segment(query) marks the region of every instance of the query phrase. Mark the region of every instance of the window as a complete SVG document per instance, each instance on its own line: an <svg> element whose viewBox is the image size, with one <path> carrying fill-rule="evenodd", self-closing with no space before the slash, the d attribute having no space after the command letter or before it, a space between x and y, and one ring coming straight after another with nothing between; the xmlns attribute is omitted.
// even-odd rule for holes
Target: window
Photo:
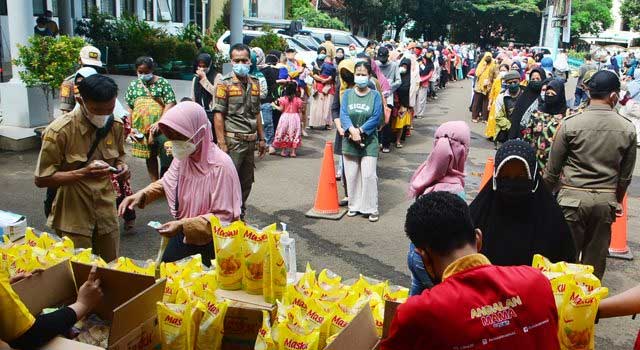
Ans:
<svg viewBox="0 0 640 350"><path fill-rule="evenodd" d="M96 0L82 0L82 16L86 18L87 16L88 18L91 11L93 8L97 7Z"/></svg>
<svg viewBox="0 0 640 350"><path fill-rule="evenodd" d="M135 7L135 0L120 0L120 10L121 16L130 15L135 15L136 10Z"/></svg>
<svg viewBox="0 0 640 350"><path fill-rule="evenodd" d="M149 21L153 21L154 20L153 16L154 8L154 0L145 0L144 6L145 16L145 20Z"/></svg>
<svg viewBox="0 0 640 350"><path fill-rule="evenodd" d="M115 0L100 0L100 5L101 13L106 14L113 16L117 15L116 14L115 7Z"/></svg>
<svg viewBox="0 0 640 350"><path fill-rule="evenodd" d="M341 46L348 46L353 43L352 42L348 36L339 34L332 34L332 40L336 45Z"/></svg>
<svg viewBox="0 0 640 350"><path fill-rule="evenodd" d="M258 1L256 0L251 0L249 3L249 17L258 17Z"/></svg>
<svg viewBox="0 0 640 350"><path fill-rule="evenodd" d="M44 15L44 14L47 9L47 4L46 0L32 0L33 4L33 15L36 16Z"/></svg>
<svg viewBox="0 0 640 350"><path fill-rule="evenodd" d="M183 22L183 18L184 1L186 0L173 0L172 5L173 3L172 12L172 21L180 23Z"/></svg>
<svg viewBox="0 0 640 350"><path fill-rule="evenodd" d="M166 22L171 21L172 17L172 12L169 4L169 0L157 0L157 16L156 20L162 22Z"/></svg>
<svg viewBox="0 0 640 350"><path fill-rule="evenodd" d="M7 0L0 0L0 15L6 16L7 14Z"/></svg>

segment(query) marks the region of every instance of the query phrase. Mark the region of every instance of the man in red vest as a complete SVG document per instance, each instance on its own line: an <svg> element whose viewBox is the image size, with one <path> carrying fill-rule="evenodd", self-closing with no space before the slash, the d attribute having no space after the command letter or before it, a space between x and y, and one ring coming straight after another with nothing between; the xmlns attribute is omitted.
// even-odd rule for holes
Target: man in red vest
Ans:
<svg viewBox="0 0 640 350"><path fill-rule="evenodd" d="M474 227L467 204L457 195L445 192L434 192L421 196L407 211L405 230L423 261L427 272L433 281L441 282L431 289L411 298L399 307L391 326L389 336L381 344L381 350L441 349L482 349L555 350L560 348L557 336L558 317L550 283L544 275L536 269L525 266L502 267L492 265L486 257L478 253L482 244L482 233Z"/></svg>

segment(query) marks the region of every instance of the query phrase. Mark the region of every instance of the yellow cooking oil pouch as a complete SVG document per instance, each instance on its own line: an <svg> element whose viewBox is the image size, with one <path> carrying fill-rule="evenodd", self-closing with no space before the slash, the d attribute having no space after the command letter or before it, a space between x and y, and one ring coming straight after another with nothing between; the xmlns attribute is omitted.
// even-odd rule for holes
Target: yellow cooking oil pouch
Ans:
<svg viewBox="0 0 640 350"><path fill-rule="evenodd" d="M268 244L267 257L265 258L264 273L264 283L263 294L266 303L275 303L276 300L282 300L284 295L287 282L287 275L285 263L282 253L280 241L281 232L270 229L266 229Z"/></svg>
<svg viewBox="0 0 640 350"><path fill-rule="evenodd" d="M332 317L333 315L331 311L326 309L314 298L308 298L306 302L307 307L305 317L309 325L313 328L318 330L319 332L318 349L324 349L327 343L327 338L329 335Z"/></svg>
<svg viewBox="0 0 640 350"><path fill-rule="evenodd" d="M163 350L192 350L194 345L195 335L194 314L193 307L189 304L166 304L158 301L157 306L160 336Z"/></svg>
<svg viewBox="0 0 640 350"><path fill-rule="evenodd" d="M369 297L374 294L376 294L380 297L382 297L387 286L387 282L385 282L374 279L362 275L361 274L359 278L352 286L352 290L361 295L365 295Z"/></svg>
<svg viewBox="0 0 640 350"><path fill-rule="evenodd" d="M245 229L243 222L237 221L227 226L223 226L217 217L211 216L210 220L216 256L216 265L218 288L225 290L241 290L243 277L242 262L243 257L242 252L242 235Z"/></svg>
<svg viewBox="0 0 640 350"><path fill-rule="evenodd" d="M197 329L197 334L195 346L195 350L219 350L221 346L223 335L223 328L225 315L228 307L228 300L217 301L213 293L207 293L208 295L205 302L199 301L196 306L202 313L201 319Z"/></svg>
<svg viewBox="0 0 640 350"><path fill-rule="evenodd" d="M375 324L378 337L382 337L383 328L384 324L384 319L385 305L384 301L382 301L374 305L373 308L373 316Z"/></svg>
<svg viewBox="0 0 640 350"><path fill-rule="evenodd" d="M585 292L581 287L576 284L568 284L561 307L559 321L558 331L561 350L573 350L577 349L590 350L595 350L594 340L595 326L595 321L600 301L608 295L608 288L602 287L597 288L590 292Z"/></svg>
<svg viewBox="0 0 640 350"><path fill-rule="evenodd" d="M369 298L366 296L360 296L354 292L350 292L345 298L337 303L334 316L333 315L329 334L332 335L340 333L351 321L363 307L369 307Z"/></svg>
<svg viewBox="0 0 640 350"><path fill-rule="evenodd" d="M317 279L317 283L320 288L324 290L333 290L337 288L341 287L342 278L338 275L332 271L327 269L323 269L319 274Z"/></svg>
<svg viewBox="0 0 640 350"><path fill-rule="evenodd" d="M87 264L95 265L99 267L107 267L107 263L99 256L93 254L91 248L84 249L80 248L75 250L74 255L70 260L82 263Z"/></svg>
<svg viewBox="0 0 640 350"><path fill-rule="evenodd" d="M272 333L272 328L270 322L270 314L266 310L262 310L262 314L263 316L261 328L259 329L254 348L254 350L276 350L276 345L273 340L271 333Z"/></svg>
<svg viewBox="0 0 640 350"><path fill-rule="evenodd" d="M280 324L276 327L279 329L280 339L278 343L278 350L297 350L301 349L310 350L318 350L319 330L310 330L284 323L286 324Z"/></svg>
<svg viewBox="0 0 640 350"><path fill-rule="evenodd" d="M390 285L386 284L383 296L383 300L399 303L405 303L409 296L409 290L408 288L395 285Z"/></svg>
<svg viewBox="0 0 640 350"><path fill-rule="evenodd" d="M560 316L561 307L564 300L564 295L567 289L567 286L576 283L572 275L567 275L562 273L543 273L549 278L556 305L559 314ZM551 276L550 274L555 274Z"/></svg>
<svg viewBox="0 0 640 350"><path fill-rule="evenodd" d="M119 258L110 263L109 267L116 270L133 273L141 275L151 276L155 276L156 265L153 260L148 260L144 261L140 260L136 260L125 257L119 257Z"/></svg>
<svg viewBox="0 0 640 350"><path fill-rule="evenodd" d="M542 271L553 272L565 272L567 268L567 262L562 262L552 263L545 257L539 254L535 254L533 258L532 267L533 267Z"/></svg>
<svg viewBox="0 0 640 350"><path fill-rule="evenodd" d="M203 271L202 257L199 253L195 255L189 256L177 261L173 262L162 262L160 265L160 277L165 278L169 277L174 278L180 278L181 280L183 274L190 274L195 272L199 272Z"/></svg>
<svg viewBox="0 0 640 350"><path fill-rule="evenodd" d="M163 296L163 302L166 303L176 303L176 299L178 291L180 288L180 280L178 279L174 279L170 277L167 277L166 280Z"/></svg>
<svg viewBox="0 0 640 350"><path fill-rule="evenodd" d="M217 288L217 274L215 270L208 270L199 273L195 273L191 275L192 284L191 289L195 296L199 298L204 298L206 292L214 293Z"/></svg>
<svg viewBox="0 0 640 350"><path fill-rule="evenodd" d="M264 262L268 249L267 234L261 230L247 226L244 232L243 243L243 268L242 289L249 294L259 295L263 293L264 269Z"/></svg>

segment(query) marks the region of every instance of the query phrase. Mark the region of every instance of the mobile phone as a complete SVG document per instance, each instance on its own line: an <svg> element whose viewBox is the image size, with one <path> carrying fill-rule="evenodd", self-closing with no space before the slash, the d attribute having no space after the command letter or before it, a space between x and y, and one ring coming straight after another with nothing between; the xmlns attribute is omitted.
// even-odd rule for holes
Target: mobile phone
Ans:
<svg viewBox="0 0 640 350"><path fill-rule="evenodd" d="M163 225L159 222L155 221L151 221L146 224L150 227L151 227L157 230L158 229Z"/></svg>
<svg viewBox="0 0 640 350"><path fill-rule="evenodd" d="M112 166L108 166L110 167L108 168L111 173L118 173L119 171L118 169Z"/></svg>

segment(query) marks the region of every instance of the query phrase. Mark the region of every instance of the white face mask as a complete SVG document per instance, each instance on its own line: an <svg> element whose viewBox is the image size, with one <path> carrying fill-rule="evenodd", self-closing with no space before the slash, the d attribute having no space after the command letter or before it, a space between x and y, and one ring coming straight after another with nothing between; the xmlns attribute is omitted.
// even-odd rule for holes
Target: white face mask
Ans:
<svg viewBox="0 0 640 350"><path fill-rule="evenodd" d="M99 115L91 114L88 110L84 105L84 103L80 104L81 103L78 103L81 107L86 117L90 122L93 125L97 128L101 128L105 126L107 121L111 115L112 114L104 115Z"/></svg>
<svg viewBox="0 0 640 350"><path fill-rule="evenodd" d="M183 160L190 156L190 155L196 151L196 146L194 143L187 141L172 141L172 145L171 150L174 157L179 160Z"/></svg>
<svg viewBox="0 0 640 350"><path fill-rule="evenodd" d="M205 124L199 128L189 140L184 141L172 140L172 153L175 158L179 160L184 160L196 151L197 145L200 141L194 143L193 141L195 137L199 132L205 128Z"/></svg>
<svg viewBox="0 0 640 350"><path fill-rule="evenodd" d="M507 73L508 72L501 71L500 74L501 78L504 78Z"/></svg>
<svg viewBox="0 0 640 350"><path fill-rule="evenodd" d="M405 67L400 67L399 70L400 74L405 74L407 70L406 69Z"/></svg>

